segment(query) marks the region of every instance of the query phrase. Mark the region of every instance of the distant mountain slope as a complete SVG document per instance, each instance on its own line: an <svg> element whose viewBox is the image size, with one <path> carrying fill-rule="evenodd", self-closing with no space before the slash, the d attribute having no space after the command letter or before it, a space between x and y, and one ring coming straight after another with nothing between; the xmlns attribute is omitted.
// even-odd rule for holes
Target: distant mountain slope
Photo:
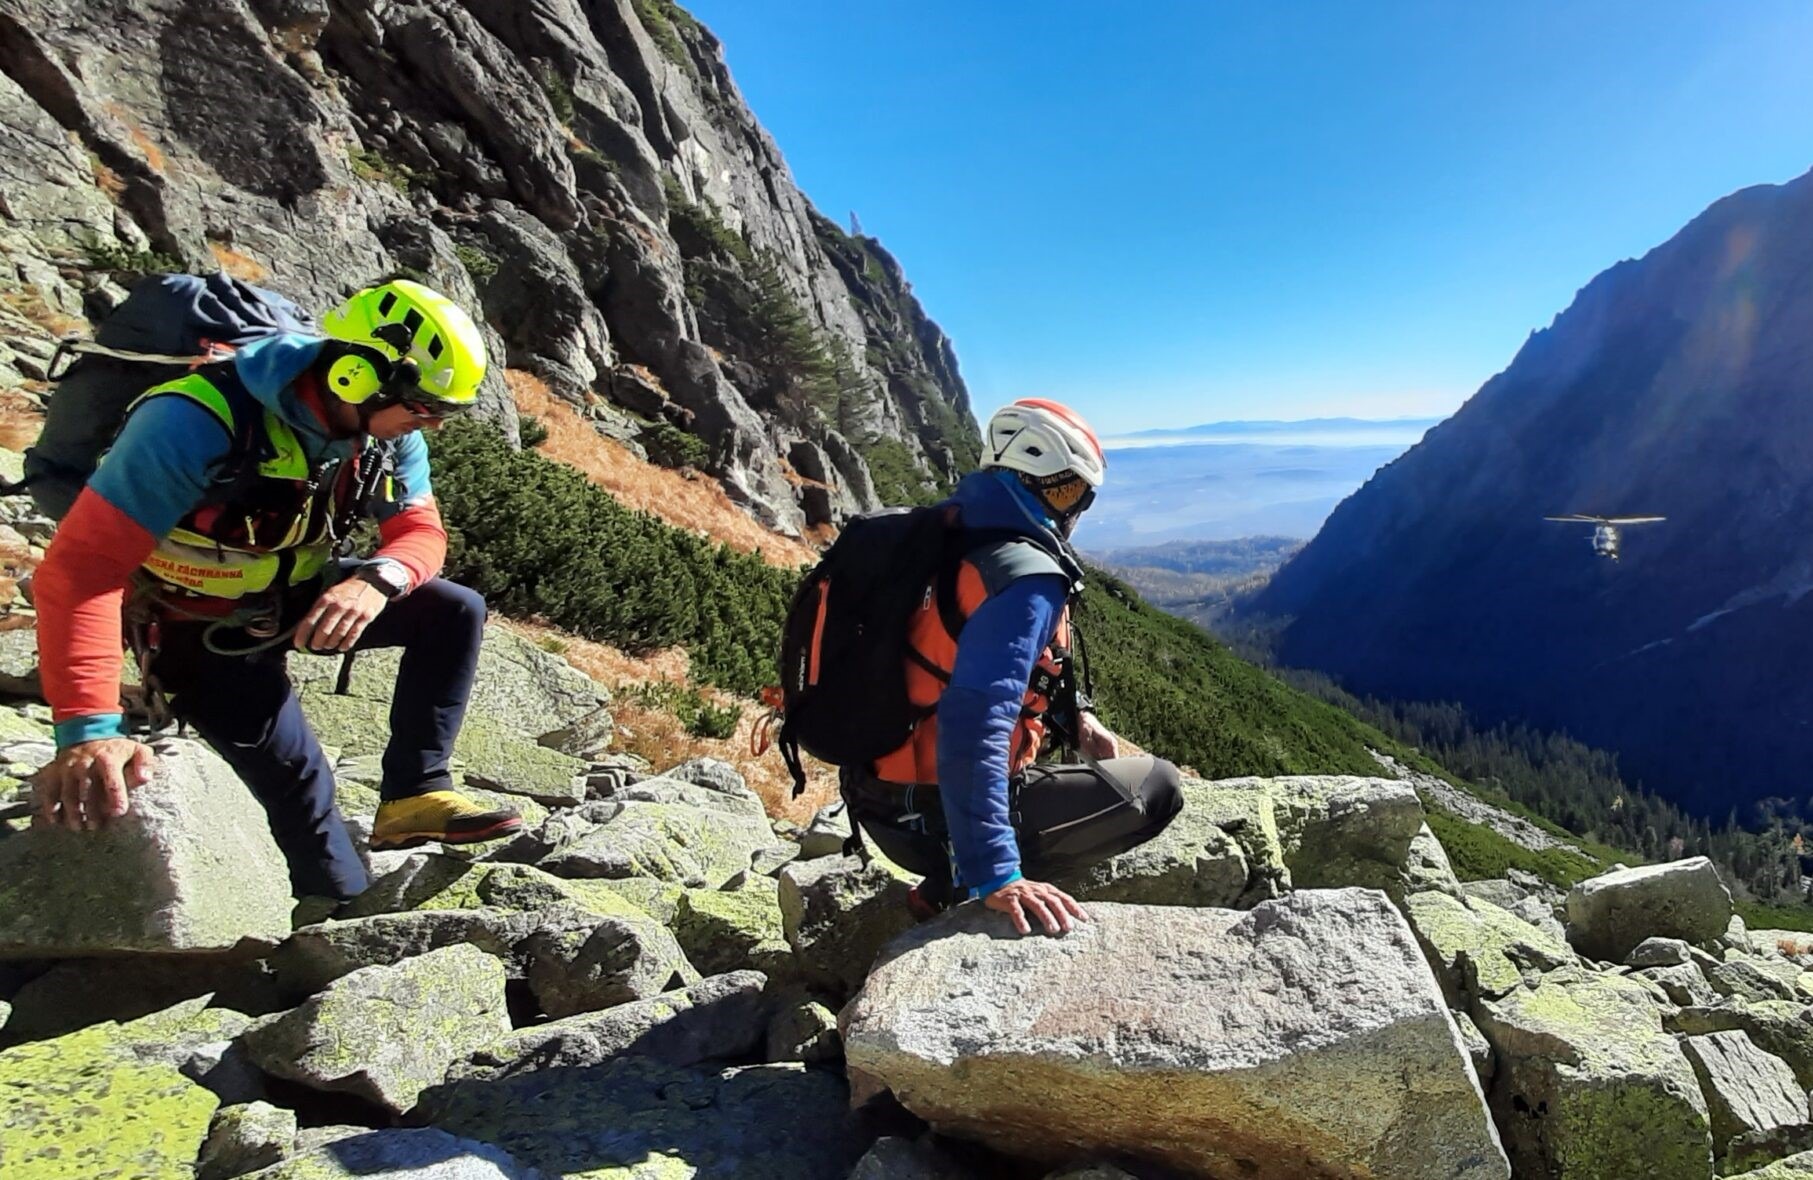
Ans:
<svg viewBox="0 0 1813 1180"><path fill-rule="evenodd" d="M1230 420L1185 427L1147 429L1116 437L1108 442L1150 439L1186 439L1198 436L1254 436L1320 434L1336 434L1354 436L1419 434L1439 422L1439 418L1364 419L1348 417L1335 417L1294 420Z"/></svg>
<svg viewBox="0 0 1813 1180"><path fill-rule="evenodd" d="M1628 775L1713 815L1763 796L1801 794L1813 751L1813 367L1813 174L1784 185L1749 188L1718 202L1660 248L1602 273L1458 412L1341 505L1306 549L1276 574L1252 611L1290 620L1277 648L1280 662L1330 671L1356 691L1420 700L1460 700L1485 720L1520 718L1617 751ZM1665 513L1669 521L1631 532L1619 564L1592 557L1583 528L1543 522L1546 513Z"/></svg>

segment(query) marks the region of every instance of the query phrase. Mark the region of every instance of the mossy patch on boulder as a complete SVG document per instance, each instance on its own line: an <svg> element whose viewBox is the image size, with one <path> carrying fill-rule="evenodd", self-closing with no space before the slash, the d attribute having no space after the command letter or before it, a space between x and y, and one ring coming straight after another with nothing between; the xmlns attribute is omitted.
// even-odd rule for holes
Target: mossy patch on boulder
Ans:
<svg viewBox="0 0 1813 1180"><path fill-rule="evenodd" d="M444 854L426 853L414 855L399 868L375 881L367 891L347 906L343 917L354 918L411 910L428 910L492 908L528 912L558 906L577 908L604 917L642 917L649 916L606 882L558 877L530 865L478 862Z"/></svg>
<svg viewBox="0 0 1813 1180"><path fill-rule="evenodd" d="M1660 1016L1642 981L1563 967L1502 998L1476 1004L1477 1021L1495 1051L1498 1067L1491 1094L1492 1108L1517 1175L1548 1176L1561 1180L1629 1180L1632 1160L1644 1160L1645 1174L1658 1180L1704 1180L1711 1172L1712 1146L1708 1106L1693 1071L1673 1037L1663 1030Z"/></svg>
<svg viewBox="0 0 1813 1180"><path fill-rule="evenodd" d="M693 965L707 975L747 968L761 971L773 978L782 978L793 973L793 954L785 936L779 897L779 883L771 877L751 877L740 890L688 890L682 895L672 924L675 935Z"/></svg>
<svg viewBox="0 0 1813 1180"><path fill-rule="evenodd" d="M107 1023L51 1040L19 1046L0 1052L0 1155L7 1180L95 1180L102 1177L187 1176L206 1135L219 1099L166 1063L139 1060L120 1038L122 1026Z"/></svg>

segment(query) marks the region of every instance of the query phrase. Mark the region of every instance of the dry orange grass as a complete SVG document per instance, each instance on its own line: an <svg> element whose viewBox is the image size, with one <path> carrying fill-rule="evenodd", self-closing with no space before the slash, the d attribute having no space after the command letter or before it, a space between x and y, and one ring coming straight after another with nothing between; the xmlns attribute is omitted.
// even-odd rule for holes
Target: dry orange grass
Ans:
<svg viewBox="0 0 1813 1180"><path fill-rule="evenodd" d="M152 169L161 175L166 171L167 161L163 151L135 120L130 110L121 104L109 103L103 108L124 126L128 134Z"/></svg>
<svg viewBox="0 0 1813 1180"><path fill-rule="evenodd" d="M52 307L37 288L22 286L0 293L0 303L29 322L57 337L86 333L88 326L87 320L67 315Z"/></svg>
<svg viewBox="0 0 1813 1180"><path fill-rule="evenodd" d="M119 174L96 158L92 163L92 169L96 185L115 205L121 200L127 188L127 184Z"/></svg>
<svg viewBox="0 0 1813 1180"><path fill-rule="evenodd" d="M269 271L255 259L218 242L208 241L208 248L219 266L230 276L249 282L259 282L268 278Z"/></svg>
<svg viewBox="0 0 1813 1180"><path fill-rule="evenodd" d="M548 439L537 448L548 457L577 468L627 506L646 512L672 525L699 533L744 552L758 553L771 564L788 567L817 561L818 553L805 544L763 528L733 503L715 478L695 473L686 474L646 462L616 441L599 435L571 405L554 396L540 379L522 370L506 370L505 377L519 411L537 417L548 430Z"/></svg>
<svg viewBox="0 0 1813 1180"><path fill-rule="evenodd" d="M36 440L42 428L43 414L38 405L17 389L0 390L0 448L13 451L22 451Z"/></svg>
<svg viewBox="0 0 1813 1180"><path fill-rule="evenodd" d="M807 791L797 800L792 798L792 781L777 751L771 750L759 757L751 752L751 737L764 712L759 703L706 687L698 690L716 705L737 705L743 714L730 738L715 739L696 737L674 715L631 699L627 691L639 685L663 680L689 687L687 653L672 648L641 659L612 646L580 638L538 622L502 620L502 626L559 655L616 695L610 710L619 728L618 748L647 758L659 771L696 757L713 757L735 766L762 799L770 816L806 823L818 809L838 797L834 769L810 761Z"/></svg>

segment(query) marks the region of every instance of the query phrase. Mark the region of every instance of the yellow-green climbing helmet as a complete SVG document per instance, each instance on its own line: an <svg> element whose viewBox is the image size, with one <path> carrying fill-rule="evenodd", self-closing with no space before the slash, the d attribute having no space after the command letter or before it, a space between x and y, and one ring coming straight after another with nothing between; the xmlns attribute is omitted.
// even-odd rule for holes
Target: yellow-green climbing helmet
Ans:
<svg viewBox="0 0 1813 1180"><path fill-rule="evenodd" d="M487 368L483 337L471 317L460 306L433 290L414 281L398 279L361 290L324 316L321 329L328 338L360 347L331 362L325 384L342 400L357 405L384 391L459 408L473 405ZM412 365L416 380L406 391L396 389L397 377L408 374Z"/></svg>

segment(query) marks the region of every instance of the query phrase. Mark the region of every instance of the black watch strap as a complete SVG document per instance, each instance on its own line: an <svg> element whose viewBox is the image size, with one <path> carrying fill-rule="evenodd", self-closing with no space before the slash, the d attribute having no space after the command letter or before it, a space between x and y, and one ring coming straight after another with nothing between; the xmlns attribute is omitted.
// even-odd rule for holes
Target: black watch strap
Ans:
<svg viewBox="0 0 1813 1180"><path fill-rule="evenodd" d="M381 561L368 563L357 567L354 576L378 589L388 599L393 600L402 596L408 589L407 575L390 563Z"/></svg>

